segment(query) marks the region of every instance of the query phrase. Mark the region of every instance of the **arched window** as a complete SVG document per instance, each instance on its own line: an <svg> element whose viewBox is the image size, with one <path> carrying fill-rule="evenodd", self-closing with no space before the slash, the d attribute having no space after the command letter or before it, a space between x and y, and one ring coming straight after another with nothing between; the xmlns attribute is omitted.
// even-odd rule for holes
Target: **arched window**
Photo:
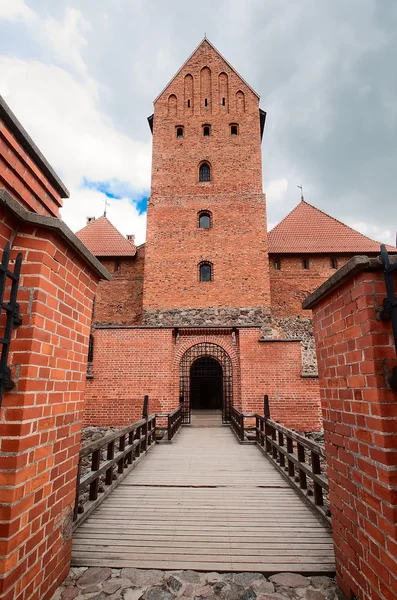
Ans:
<svg viewBox="0 0 397 600"><path fill-rule="evenodd" d="M231 135L236 136L238 135L238 125L234 123L233 122L230 126L230 131Z"/></svg>
<svg viewBox="0 0 397 600"><path fill-rule="evenodd" d="M208 211L201 211L199 214L199 228L204 229L209 229L211 226L211 213Z"/></svg>
<svg viewBox="0 0 397 600"><path fill-rule="evenodd" d="M206 136L210 136L211 126L209 125L204 125L203 128L203 136L208 137Z"/></svg>
<svg viewBox="0 0 397 600"><path fill-rule="evenodd" d="M88 362L93 362L94 344L94 338L92 334L90 334L89 338L88 357Z"/></svg>
<svg viewBox="0 0 397 600"><path fill-rule="evenodd" d="M184 130L183 126L178 126L176 129L176 137L179 138L183 138L184 136Z"/></svg>
<svg viewBox="0 0 397 600"><path fill-rule="evenodd" d="M206 162L201 164L199 171L199 181L202 182L209 182L211 179L210 165Z"/></svg>
<svg viewBox="0 0 397 600"><path fill-rule="evenodd" d="M212 267L211 263L207 262L203 262L199 264L199 276L200 282L211 282L212 280Z"/></svg>

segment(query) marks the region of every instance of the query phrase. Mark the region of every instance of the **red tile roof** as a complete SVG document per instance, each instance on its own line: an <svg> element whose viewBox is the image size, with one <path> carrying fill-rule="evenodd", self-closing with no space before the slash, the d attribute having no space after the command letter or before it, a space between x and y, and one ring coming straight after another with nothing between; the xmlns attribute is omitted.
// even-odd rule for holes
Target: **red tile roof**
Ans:
<svg viewBox="0 0 397 600"><path fill-rule="evenodd" d="M107 257L135 256L136 252L136 247L133 241L127 240L114 226L105 216L103 216L87 224L87 225L75 234L81 240L94 256Z"/></svg>
<svg viewBox="0 0 397 600"><path fill-rule="evenodd" d="M285 217L285 218L268 233L268 239L269 253L309 253L313 254L320 253L380 253L380 243L369 238L332 217L303 200ZM397 251L396 247L386 246L389 251Z"/></svg>

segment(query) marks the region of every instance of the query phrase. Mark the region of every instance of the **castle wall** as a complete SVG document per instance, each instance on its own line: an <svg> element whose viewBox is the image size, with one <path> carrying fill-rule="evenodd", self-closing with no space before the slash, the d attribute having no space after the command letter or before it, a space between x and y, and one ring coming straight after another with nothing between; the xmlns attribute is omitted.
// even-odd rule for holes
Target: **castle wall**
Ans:
<svg viewBox="0 0 397 600"><path fill-rule="evenodd" d="M272 314L276 317L298 317L308 318L308 312L302 309L302 303L304 299L325 281L335 273L337 269L331 266L331 258L336 259L338 269L344 265L351 257L351 255L332 256L328 255L271 255L269 257L269 271ZM309 262L309 269L304 269L301 262L305 257ZM280 269L275 269L274 264L275 260L279 261Z"/></svg>
<svg viewBox="0 0 397 600"><path fill-rule="evenodd" d="M233 376L233 405L247 413L258 412L263 414L263 395L270 394L272 417L287 426L303 431L320 429L318 386L317 380L301 377L301 346L299 341L260 341L261 328L216 329L185 328L185 329L137 327L133 328L99 328L94 333L93 379L87 381L85 400L85 425L120 426L127 425L141 417L144 395L149 394L150 412L167 412L178 406L180 389L180 366L183 355L192 346L205 342L221 346L231 358Z"/></svg>
<svg viewBox="0 0 397 600"><path fill-rule="evenodd" d="M145 244L137 248L136 256L129 258L101 259L103 266L111 273L112 277L110 281L100 281L95 300L93 320L93 324L112 324L137 325L142 322L142 309L143 287L145 252Z"/></svg>

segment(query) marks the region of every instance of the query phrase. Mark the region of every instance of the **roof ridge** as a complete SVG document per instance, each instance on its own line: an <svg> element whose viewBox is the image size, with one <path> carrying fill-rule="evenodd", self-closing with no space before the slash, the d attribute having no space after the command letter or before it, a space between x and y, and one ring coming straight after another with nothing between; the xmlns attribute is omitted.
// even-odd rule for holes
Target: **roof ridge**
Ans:
<svg viewBox="0 0 397 600"><path fill-rule="evenodd" d="M346 227L352 231L353 233L358 234L371 241L374 242L378 243L380 247L382 242L381 242L370 237L353 228L342 221L336 218L315 206L305 200L303 200L307 205L316 210L320 213L331 219L336 222L345 227Z"/></svg>

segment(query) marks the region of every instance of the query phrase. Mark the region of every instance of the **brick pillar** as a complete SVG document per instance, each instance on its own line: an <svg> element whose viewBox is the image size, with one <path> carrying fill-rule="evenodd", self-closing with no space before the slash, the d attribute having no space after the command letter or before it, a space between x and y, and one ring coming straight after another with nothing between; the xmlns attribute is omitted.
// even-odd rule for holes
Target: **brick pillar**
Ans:
<svg viewBox="0 0 397 600"><path fill-rule="evenodd" d="M3 237L13 239L12 259L20 251L23 255L22 273L18 297L23 323L14 331L9 360L16 386L12 391L4 393L0 416L0 599L5 600L41 600L49 598L69 570L71 549L71 529L84 394L88 344L93 300L97 284L101 276L99 263L83 249L80 243L66 227L56 219L26 215L22 223L17 211L12 218L7 214L0 231ZM45 223L46 227L34 223Z"/></svg>
<svg viewBox="0 0 397 600"><path fill-rule="evenodd" d="M338 583L349 599L355 596L361 600L390 600L397 598L397 393L388 386L388 374L397 363L391 323L380 321L380 312L385 294L382 266L378 260L365 257L355 257L305 301L304 307L313 309L314 325L318 360L332 516Z"/></svg>

